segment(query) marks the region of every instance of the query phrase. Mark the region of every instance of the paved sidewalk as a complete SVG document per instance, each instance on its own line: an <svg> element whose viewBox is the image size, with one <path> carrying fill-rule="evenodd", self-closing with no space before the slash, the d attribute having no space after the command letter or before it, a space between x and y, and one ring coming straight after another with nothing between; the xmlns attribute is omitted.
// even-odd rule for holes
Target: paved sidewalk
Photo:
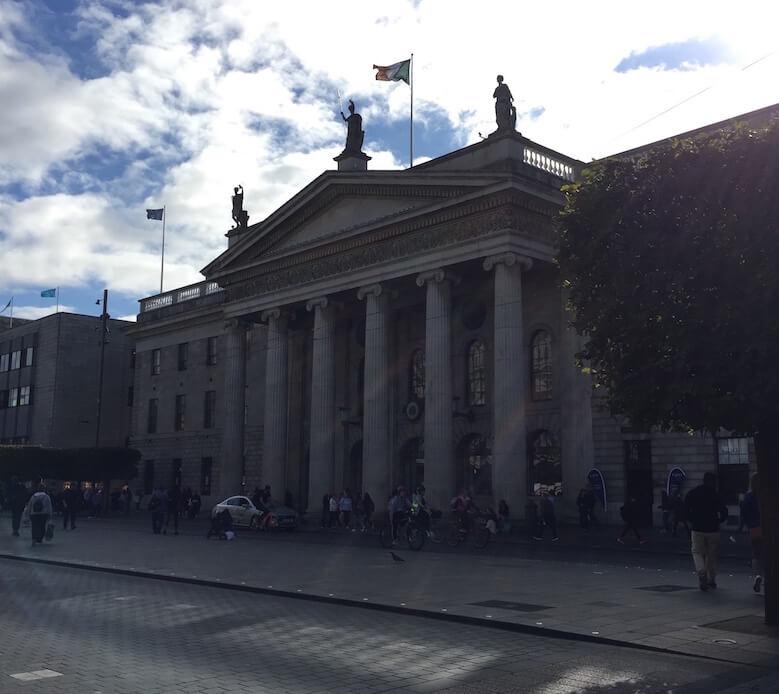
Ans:
<svg viewBox="0 0 779 694"><path fill-rule="evenodd" d="M82 522L77 532L58 533L52 544L31 548L27 538L0 537L0 554L45 559L282 592L351 601L400 610L421 610L440 617L462 617L530 629L540 629L591 639L610 639L628 644L657 647L680 653L718 658L734 662L776 667L779 662L779 633L762 625L763 598L752 592L748 570L728 568L719 576L719 590L702 593L697 589L693 571L664 567L660 557L645 557L622 564L564 561L491 553L445 553L397 551L405 561L396 563L388 552L373 544L360 547L315 543L301 533L293 541L276 541L261 533L241 533L233 543L203 538L202 524L184 525L182 536L154 536L135 523L92 521Z"/></svg>

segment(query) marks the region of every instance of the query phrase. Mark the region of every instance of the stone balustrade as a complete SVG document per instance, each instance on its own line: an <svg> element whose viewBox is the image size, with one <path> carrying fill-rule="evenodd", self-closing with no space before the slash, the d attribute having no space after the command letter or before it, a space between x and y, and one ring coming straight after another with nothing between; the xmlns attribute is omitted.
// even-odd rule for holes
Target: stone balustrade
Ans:
<svg viewBox="0 0 779 694"><path fill-rule="evenodd" d="M172 305L189 301L222 292L223 290L216 282L210 281L206 281L180 288L144 299L140 301L140 312L144 313Z"/></svg>
<svg viewBox="0 0 779 694"><path fill-rule="evenodd" d="M524 148L524 154L523 159L524 163L552 174L568 181L574 181L576 176L576 168L570 163L557 154L545 149L526 146Z"/></svg>

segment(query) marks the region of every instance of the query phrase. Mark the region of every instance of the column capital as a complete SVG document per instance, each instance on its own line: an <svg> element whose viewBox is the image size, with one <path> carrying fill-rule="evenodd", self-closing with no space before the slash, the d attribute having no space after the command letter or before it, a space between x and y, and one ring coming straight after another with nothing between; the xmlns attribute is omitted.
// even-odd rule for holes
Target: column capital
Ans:
<svg viewBox="0 0 779 694"><path fill-rule="evenodd" d="M460 280L459 276L456 275L441 268L437 268L432 270L423 272L418 275L416 279L417 286L421 287L428 283L433 282L437 284L442 282L447 281L455 285L459 284Z"/></svg>
<svg viewBox="0 0 779 694"><path fill-rule="evenodd" d="M251 321L245 318L241 317L231 318L225 319L224 324L224 329L228 331L239 330L245 330L250 327Z"/></svg>
<svg viewBox="0 0 779 694"><path fill-rule="evenodd" d="M341 308L344 306L339 302L333 301L327 297L317 297L306 302L306 311L311 312L318 308L323 309L331 308L336 310Z"/></svg>
<svg viewBox="0 0 779 694"><path fill-rule="evenodd" d="M294 313L282 308L273 308L262 311L260 315L261 322L268 322L272 320L278 320L282 318L286 319L290 319L294 317Z"/></svg>
<svg viewBox="0 0 779 694"><path fill-rule="evenodd" d="M358 300L363 300L367 296L372 295L376 297L380 296L384 290L383 286L379 283L376 283L359 288L357 294Z"/></svg>
<svg viewBox="0 0 779 694"><path fill-rule="evenodd" d="M511 252L499 254L493 255L484 259L483 264L483 269L490 272L495 266L502 263L509 267L519 264L521 270L527 271L532 268L533 262L531 258Z"/></svg>

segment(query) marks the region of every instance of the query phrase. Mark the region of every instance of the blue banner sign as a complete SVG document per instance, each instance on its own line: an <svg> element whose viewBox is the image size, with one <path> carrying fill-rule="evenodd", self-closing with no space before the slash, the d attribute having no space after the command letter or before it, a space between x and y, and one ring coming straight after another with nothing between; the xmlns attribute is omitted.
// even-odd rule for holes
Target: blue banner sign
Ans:
<svg viewBox="0 0 779 694"><path fill-rule="evenodd" d="M667 480L667 486L666 490L669 497L672 497L681 492L682 487L687 478L686 473L679 467L674 467L669 472Z"/></svg>
<svg viewBox="0 0 779 694"><path fill-rule="evenodd" d="M587 479L591 486L594 494L596 498L600 503L605 512L607 508L607 501L605 480L601 472L596 468L592 468L587 475Z"/></svg>

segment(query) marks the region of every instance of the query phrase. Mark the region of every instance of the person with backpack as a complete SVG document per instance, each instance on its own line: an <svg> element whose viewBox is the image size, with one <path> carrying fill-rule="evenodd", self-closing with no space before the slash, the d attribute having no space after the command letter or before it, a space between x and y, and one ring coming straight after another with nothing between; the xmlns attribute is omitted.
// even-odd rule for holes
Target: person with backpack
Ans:
<svg viewBox="0 0 779 694"><path fill-rule="evenodd" d="M80 505L82 496L80 491L75 484L71 484L64 492L63 497L63 530L67 530L69 522L71 531L76 529L76 518L78 509Z"/></svg>
<svg viewBox="0 0 779 694"><path fill-rule="evenodd" d="M30 499L27 505L28 513L30 520L32 545L41 544L47 532L47 525L53 514L53 508L51 499L46 492L45 485L41 483L36 491Z"/></svg>
<svg viewBox="0 0 779 694"><path fill-rule="evenodd" d="M704 474L703 484L690 491L685 498L685 509L692 528L692 554L701 592L717 588L716 580L717 558L720 539L719 525L728 518L727 508L717 490L717 479L714 473L708 472Z"/></svg>
<svg viewBox="0 0 779 694"><path fill-rule="evenodd" d="M154 491L148 505L148 509L151 513L153 534L161 534L167 511L167 495L164 490L157 488Z"/></svg>
<svg viewBox="0 0 779 694"><path fill-rule="evenodd" d="M759 491L759 478L757 472L751 477L749 490L744 497L741 510L742 520L746 526L750 535L752 554L752 567L754 576L753 585L754 592L760 593L763 582L763 570L762 566L763 556L763 544L759 503L758 497Z"/></svg>

